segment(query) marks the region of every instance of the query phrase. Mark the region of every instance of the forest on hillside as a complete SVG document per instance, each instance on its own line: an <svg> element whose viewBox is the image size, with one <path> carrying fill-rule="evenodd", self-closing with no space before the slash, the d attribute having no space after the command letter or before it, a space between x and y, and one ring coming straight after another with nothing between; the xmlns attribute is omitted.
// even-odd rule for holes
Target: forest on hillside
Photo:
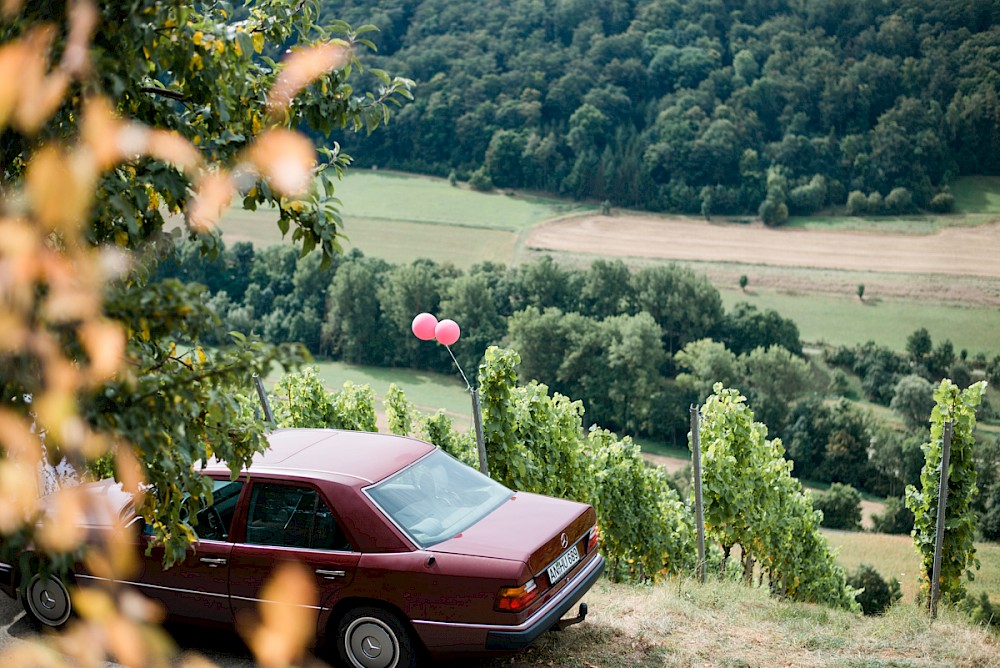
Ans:
<svg viewBox="0 0 1000 668"><path fill-rule="evenodd" d="M380 52L369 64L416 81L416 100L399 111L386 131L367 137L336 137L361 166L389 167L471 180L477 187L524 188L607 202L615 206L705 214L759 215L769 224L781 224L789 216L838 206L853 214L901 213L916 209L951 210L948 181L962 174L1000 174L1000 3L995 0L646 0L349 0L323 3L326 13L356 25L372 23L382 32L370 33Z"/></svg>

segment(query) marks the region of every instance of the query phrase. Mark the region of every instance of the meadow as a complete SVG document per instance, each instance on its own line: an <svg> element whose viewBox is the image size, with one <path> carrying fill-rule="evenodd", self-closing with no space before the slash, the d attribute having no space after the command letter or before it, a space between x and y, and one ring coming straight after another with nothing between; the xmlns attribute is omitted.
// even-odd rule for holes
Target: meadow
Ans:
<svg viewBox="0 0 1000 668"><path fill-rule="evenodd" d="M1000 309L993 307L920 302L896 298L870 297L862 301L854 294L833 295L822 293L804 294L798 291L793 293L763 288L745 291L722 288L720 292L727 309L739 302L748 302L762 309L773 309L797 322L802 340L815 344L850 345L871 340L896 350L904 350L907 337L921 327L927 328L934 342L950 339L958 352L964 348L971 355L982 352L990 357L1000 353Z"/></svg>
<svg viewBox="0 0 1000 668"><path fill-rule="evenodd" d="M453 376L433 372L408 369L368 367L340 362L324 361L315 364L319 377L326 387L334 390L342 387L346 381L359 385L369 385L376 394L376 410L382 414L382 402L391 384L396 384L421 413L433 413L443 409L453 421L456 429L463 432L472 426L471 396L457 372ZM277 378L268 378L268 384L273 385Z"/></svg>
<svg viewBox="0 0 1000 668"><path fill-rule="evenodd" d="M335 185L344 220L342 245L345 251L358 249L370 256L401 265L424 258L466 269L475 264L490 261L508 264L514 262L520 233L544 220L592 207L550 198L534 197L512 197L499 192L481 193L449 184L448 180L386 172L353 171ZM263 208L248 212L234 207L226 215L221 226L226 242L249 241L259 248L278 243L282 237L274 222L277 216L274 210Z"/></svg>
<svg viewBox="0 0 1000 668"><path fill-rule="evenodd" d="M918 586L917 579L920 561L911 537L907 535L893 535L831 530L821 530L833 549L838 550L837 557L838 563L850 572L854 570L861 564L868 564L875 568L886 581L894 577L900 582L904 603L914 603ZM973 571L976 579L966 586L971 594L987 593L994 604L1000 605L1000 543L976 543L976 557L981 561L981 568Z"/></svg>

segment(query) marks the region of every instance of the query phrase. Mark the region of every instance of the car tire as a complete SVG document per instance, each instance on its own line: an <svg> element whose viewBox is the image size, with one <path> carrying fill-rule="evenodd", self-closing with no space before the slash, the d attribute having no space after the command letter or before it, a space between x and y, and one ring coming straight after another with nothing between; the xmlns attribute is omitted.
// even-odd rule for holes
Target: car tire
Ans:
<svg viewBox="0 0 1000 668"><path fill-rule="evenodd" d="M417 664L412 638L406 626L393 614L380 608L372 607L360 607L349 611L339 621L336 637L337 654L343 665L352 668L415 668Z"/></svg>
<svg viewBox="0 0 1000 668"><path fill-rule="evenodd" d="M36 571L30 578L21 596L22 605L28 617L36 626L56 629L63 628L73 614L73 605L66 579L55 574L44 574Z"/></svg>

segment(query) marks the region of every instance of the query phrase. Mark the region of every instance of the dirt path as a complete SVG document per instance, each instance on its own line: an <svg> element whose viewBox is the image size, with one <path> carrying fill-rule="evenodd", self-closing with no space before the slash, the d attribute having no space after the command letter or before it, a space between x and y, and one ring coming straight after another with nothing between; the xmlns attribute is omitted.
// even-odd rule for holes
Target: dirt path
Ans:
<svg viewBox="0 0 1000 668"><path fill-rule="evenodd" d="M534 227L524 242L530 249L592 254L605 257L622 257L739 263L873 272L935 274L1000 278L1000 222L974 227L951 227L929 235L882 234L859 232L767 228L760 224L711 223L692 218L627 215L605 216L592 215L560 219Z"/></svg>

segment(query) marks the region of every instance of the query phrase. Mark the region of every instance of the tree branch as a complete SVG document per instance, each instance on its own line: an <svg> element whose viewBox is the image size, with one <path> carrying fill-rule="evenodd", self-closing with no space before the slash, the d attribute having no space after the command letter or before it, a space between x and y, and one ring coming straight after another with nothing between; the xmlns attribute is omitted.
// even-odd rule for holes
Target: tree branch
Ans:
<svg viewBox="0 0 1000 668"><path fill-rule="evenodd" d="M186 97L181 93L167 89L161 88L144 86L139 88L140 92L166 97L178 101L186 101Z"/></svg>

